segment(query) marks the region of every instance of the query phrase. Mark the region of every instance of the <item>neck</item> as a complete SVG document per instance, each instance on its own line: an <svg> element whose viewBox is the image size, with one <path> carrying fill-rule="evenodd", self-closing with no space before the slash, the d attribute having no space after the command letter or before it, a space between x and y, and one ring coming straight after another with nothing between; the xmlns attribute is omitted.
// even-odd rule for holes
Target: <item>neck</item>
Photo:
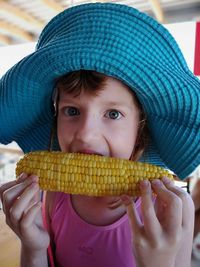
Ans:
<svg viewBox="0 0 200 267"><path fill-rule="evenodd" d="M92 197L77 195L72 195L71 198L72 205L77 214L85 221L88 223L96 225L103 226L111 224L120 219L126 212L124 205L123 206L119 197Z"/></svg>

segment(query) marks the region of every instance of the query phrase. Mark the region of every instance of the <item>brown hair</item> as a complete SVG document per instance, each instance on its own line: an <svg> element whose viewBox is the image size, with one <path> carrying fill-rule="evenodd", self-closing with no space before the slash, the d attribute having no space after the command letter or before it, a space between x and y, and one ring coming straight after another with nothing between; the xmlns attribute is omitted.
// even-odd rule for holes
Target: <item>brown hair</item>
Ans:
<svg viewBox="0 0 200 267"><path fill-rule="evenodd" d="M80 95L81 92L85 92L89 93L93 95L97 95L103 88L107 80L108 76L98 72L89 70L81 70L77 71L71 72L58 78L57 83L56 81L56 86L58 93L57 99L55 101L57 104L59 100L59 90L61 89L76 96ZM147 126L146 117L141 104L133 91L127 86L127 88L132 92L134 102L137 106L139 110L140 114L140 119L138 133L135 147L134 148L132 154L130 158L132 160L138 160L143 153L148 143L149 135L148 127Z"/></svg>

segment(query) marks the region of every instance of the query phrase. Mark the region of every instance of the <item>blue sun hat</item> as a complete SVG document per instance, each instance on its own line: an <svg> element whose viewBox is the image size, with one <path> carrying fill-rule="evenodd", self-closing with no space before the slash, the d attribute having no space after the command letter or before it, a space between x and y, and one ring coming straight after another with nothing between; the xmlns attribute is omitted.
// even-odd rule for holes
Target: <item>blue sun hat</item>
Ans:
<svg viewBox="0 0 200 267"><path fill-rule="evenodd" d="M119 79L131 88L137 95L146 113L151 136L151 143L147 148L143 160L160 165L165 165L182 179L188 176L200 163L200 81L191 73L175 40L165 28L147 15L133 8L124 5L107 3L92 3L72 7L60 13L50 21L41 33L35 52L23 59L9 70L0 81L0 143L7 144L15 140L25 153L36 150L47 150L49 143L54 111L52 99L53 90L58 77L70 72L82 69L94 70Z"/></svg>

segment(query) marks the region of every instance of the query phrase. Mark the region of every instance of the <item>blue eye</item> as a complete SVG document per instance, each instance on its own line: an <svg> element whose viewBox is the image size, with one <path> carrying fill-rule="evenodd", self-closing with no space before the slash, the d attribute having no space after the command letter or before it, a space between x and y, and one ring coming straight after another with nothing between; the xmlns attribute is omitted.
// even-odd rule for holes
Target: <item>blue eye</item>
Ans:
<svg viewBox="0 0 200 267"><path fill-rule="evenodd" d="M119 111L112 109L114 110L110 110L106 113L106 117L111 118L109 119L115 120L120 119L122 115Z"/></svg>
<svg viewBox="0 0 200 267"><path fill-rule="evenodd" d="M68 116L75 116L80 115L80 113L78 109L74 107L66 107L64 110L64 114Z"/></svg>

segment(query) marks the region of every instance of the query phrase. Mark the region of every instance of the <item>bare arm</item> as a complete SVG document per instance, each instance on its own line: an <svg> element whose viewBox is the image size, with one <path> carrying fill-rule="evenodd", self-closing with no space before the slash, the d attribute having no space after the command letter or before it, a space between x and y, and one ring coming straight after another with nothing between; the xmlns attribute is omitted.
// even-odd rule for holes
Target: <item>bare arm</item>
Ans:
<svg viewBox="0 0 200 267"><path fill-rule="evenodd" d="M35 252L31 252L25 248L24 248L22 244L21 251L21 259L20 266L23 267L48 267L47 252L46 250L42 251Z"/></svg>

